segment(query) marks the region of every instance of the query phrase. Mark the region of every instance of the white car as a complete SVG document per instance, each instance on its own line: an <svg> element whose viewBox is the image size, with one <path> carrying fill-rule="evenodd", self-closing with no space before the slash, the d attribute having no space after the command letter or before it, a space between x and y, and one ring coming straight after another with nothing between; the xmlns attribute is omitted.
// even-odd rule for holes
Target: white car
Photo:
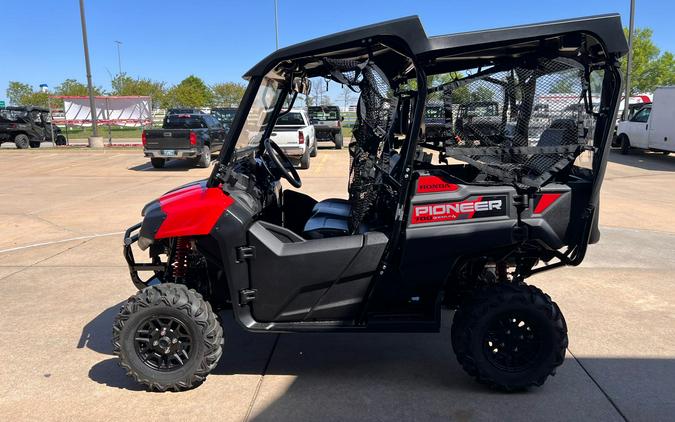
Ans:
<svg viewBox="0 0 675 422"><path fill-rule="evenodd" d="M310 122L307 112L303 110L294 109L278 118L276 124L270 138L291 158L298 160L302 169L308 169L310 166L310 157L315 157L318 151L314 126Z"/></svg>
<svg viewBox="0 0 675 422"><path fill-rule="evenodd" d="M663 152L667 154L675 150L675 86L657 88L654 94L654 102L650 105L646 105L636 113L628 120L619 122L617 129L617 142L621 149L621 154L627 154L631 148L636 148Z"/></svg>

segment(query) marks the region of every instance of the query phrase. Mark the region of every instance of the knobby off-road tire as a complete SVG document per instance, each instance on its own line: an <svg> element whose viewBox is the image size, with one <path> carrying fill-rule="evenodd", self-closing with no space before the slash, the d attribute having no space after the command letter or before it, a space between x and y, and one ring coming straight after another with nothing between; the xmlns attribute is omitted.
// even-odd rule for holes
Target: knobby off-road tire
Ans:
<svg viewBox="0 0 675 422"><path fill-rule="evenodd" d="M29 148L30 144L30 141L28 136L24 134L19 134L15 136L14 141L15 144L18 149L25 149Z"/></svg>
<svg viewBox="0 0 675 422"><path fill-rule="evenodd" d="M145 385L151 390L163 391L170 390L179 391L192 388L202 383L210 372L217 364L222 353L223 331L209 303L205 301L199 293L179 284L168 283L148 287L131 297L122 307L113 324L113 352L119 359L119 365L136 381ZM175 325L183 328L175 330L177 341L179 348L187 335L191 336L188 357L180 360L172 360L173 368L157 368L156 362L145 360L142 356L147 349L141 349L147 343L136 339L148 335L143 328L148 327L148 321L169 320ZM171 347L171 339L163 342ZM173 330L165 335L170 337L174 334Z"/></svg>
<svg viewBox="0 0 675 422"><path fill-rule="evenodd" d="M210 150L209 146L203 146L202 149L201 153L197 160L197 166L203 168L208 168L211 162L211 150Z"/></svg>
<svg viewBox="0 0 675 422"><path fill-rule="evenodd" d="M163 168L165 165L166 161L164 158L156 157L151 157L151 163L154 168Z"/></svg>
<svg viewBox="0 0 675 422"><path fill-rule="evenodd" d="M467 373L481 383L500 390L509 391L518 391L533 386L541 386L550 375L555 375L556 368L563 363L568 342L566 322L557 304L538 288L524 284L506 284L502 283L480 289L471 297L466 300L455 313L451 332L453 349L460 364Z"/></svg>

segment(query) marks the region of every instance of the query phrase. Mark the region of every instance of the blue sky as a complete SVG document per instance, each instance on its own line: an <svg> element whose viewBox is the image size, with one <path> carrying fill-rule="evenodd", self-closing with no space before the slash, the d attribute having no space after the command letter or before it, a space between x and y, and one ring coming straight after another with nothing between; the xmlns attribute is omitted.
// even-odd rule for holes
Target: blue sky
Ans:
<svg viewBox="0 0 675 422"><path fill-rule="evenodd" d="M122 41L122 70L132 76L147 77L173 84L190 74L198 75L208 82L239 81L246 70L274 49L274 0L223 1L125 0L107 1L86 0L93 82L107 89L110 85L109 72L115 74L118 68L115 40ZM349 0L314 2L279 0L280 45L284 46L326 34L407 15L419 15L428 35L435 35L613 12L622 13L624 25L628 25L629 0L568 0L562 1L499 0L449 1ZM0 43L0 99L4 99L8 81L17 80L37 86L44 82L52 88L68 77L85 82L85 74L78 4L78 0L33 0L29 4L19 1L3 0L0 8L2 35ZM637 0L636 26L653 28L655 43L663 50L675 51L675 26L672 21L675 11L675 2L668 0Z"/></svg>

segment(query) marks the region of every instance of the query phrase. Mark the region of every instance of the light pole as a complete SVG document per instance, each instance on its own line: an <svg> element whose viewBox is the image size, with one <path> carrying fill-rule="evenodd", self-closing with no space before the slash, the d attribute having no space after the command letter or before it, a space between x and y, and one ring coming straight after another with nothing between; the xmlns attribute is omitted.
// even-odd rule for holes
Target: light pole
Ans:
<svg viewBox="0 0 675 422"><path fill-rule="evenodd" d="M280 49L279 48L279 42L278 21L278 0L274 0L275 14L275 40L276 50Z"/></svg>
<svg viewBox="0 0 675 422"><path fill-rule="evenodd" d="M628 38L628 52L626 65L625 88L624 108L622 116L622 120L624 120L628 117L631 83L631 72L633 53L633 42L634 24L635 4L635 0L631 0L630 7L629 33Z"/></svg>
<svg viewBox="0 0 675 422"><path fill-rule="evenodd" d="M123 43L120 41L113 41L115 42L117 46L118 64L118 75L121 75L122 73L121 60L120 45Z"/></svg>
<svg viewBox="0 0 675 422"><path fill-rule="evenodd" d="M92 126L92 135L89 139L89 147L102 147L103 143L102 138L98 137L97 119L95 101L93 93L91 70L90 65L88 45L86 23L84 5L84 0L79 0L83 41L84 54L85 58L86 72L89 99L90 103Z"/></svg>

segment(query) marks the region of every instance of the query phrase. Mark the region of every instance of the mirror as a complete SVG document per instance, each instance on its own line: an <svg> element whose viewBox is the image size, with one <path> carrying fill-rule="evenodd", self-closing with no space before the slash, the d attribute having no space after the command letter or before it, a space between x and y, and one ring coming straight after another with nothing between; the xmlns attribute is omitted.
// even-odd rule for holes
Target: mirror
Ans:
<svg viewBox="0 0 675 422"><path fill-rule="evenodd" d="M311 82L305 77L294 77L292 85L292 90L298 94L309 95L311 90Z"/></svg>

